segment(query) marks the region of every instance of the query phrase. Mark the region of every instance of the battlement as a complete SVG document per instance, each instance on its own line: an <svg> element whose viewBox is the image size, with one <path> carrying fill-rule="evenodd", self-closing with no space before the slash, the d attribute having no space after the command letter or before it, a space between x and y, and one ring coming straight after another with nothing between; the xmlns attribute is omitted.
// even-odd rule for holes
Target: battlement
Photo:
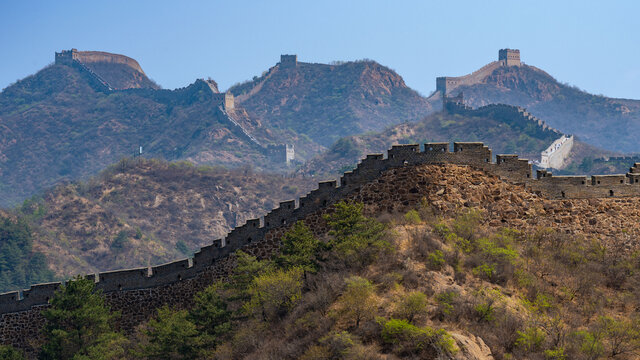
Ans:
<svg viewBox="0 0 640 360"><path fill-rule="evenodd" d="M481 142L456 142L450 143L435 143L396 145L388 150L386 158L383 154L367 155L354 170L344 173L339 180L320 182L317 189L300 198L281 202L277 208L260 218L252 219L228 233L224 238L215 240L195 253L193 259L185 259L158 266L113 271L87 275L114 305L114 310L131 311L132 306L150 316L154 309L167 302L163 296L179 301L188 301L193 294L210 284L212 278L224 276L229 267L230 256L238 249L277 249L279 238L290 225L310 215L318 213L377 179L386 171L401 167L434 164L454 164L472 167L496 176L509 183L520 184L532 191L551 199L575 198L640 197L640 163L633 164L628 174L581 176L555 176L547 170L538 170L536 177L532 176L532 165L525 159L521 159L516 155L496 155L496 161L492 162L492 151ZM0 342L27 346L23 341L22 327L18 326L3 332L9 321L39 314L40 309L47 305L60 283L34 284L30 289L0 294ZM132 327L138 324L134 321L142 321L144 317L129 320ZM4 333L11 333L13 337L8 341ZM264 257L269 251L258 252Z"/></svg>
<svg viewBox="0 0 640 360"><path fill-rule="evenodd" d="M297 65L297 55L281 55L280 59L280 63L279 63L281 68L295 68Z"/></svg>
<svg viewBox="0 0 640 360"><path fill-rule="evenodd" d="M510 49L499 49L499 61L501 61L503 66L521 66L520 55L520 50L516 49Z"/></svg>

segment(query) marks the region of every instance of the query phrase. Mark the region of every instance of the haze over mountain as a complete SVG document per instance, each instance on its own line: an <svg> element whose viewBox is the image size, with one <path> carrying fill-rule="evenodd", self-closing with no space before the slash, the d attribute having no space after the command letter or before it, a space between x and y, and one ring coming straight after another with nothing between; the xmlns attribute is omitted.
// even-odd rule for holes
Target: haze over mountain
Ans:
<svg viewBox="0 0 640 360"><path fill-rule="evenodd" d="M415 91L407 87L402 77L390 69L370 60L330 64L322 64L299 62L295 55L283 55L280 62L262 75L246 83L234 86L229 90L250 115L260 119L265 125L282 134L293 133L302 135L323 147L328 147L342 136L359 134L371 131L379 131L389 126L408 121L415 121L427 114L434 111L432 106Z"/></svg>
<svg viewBox="0 0 640 360"><path fill-rule="evenodd" d="M186 159L213 164L237 166L244 164L277 168L278 164L272 164L262 148L246 134L249 130L264 144L271 144L269 131L239 108L225 108L225 96L218 92L215 82L199 80L185 88L174 90L158 90L139 68L118 61L129 58L109 54L108 59L117 59L113 63L102 61L85 64L82 57L67 61L60 59L55 63L5 89L0 94L0 176L0 203L5 206L19 201L46 187L65 179L76 179L93 174L124 156L133 155L142 146L144 155L172 159Z"/></svg>
<svg viewBox="0 0 640 360"><path fill-rule="evenodd" d="M455 78L447 78L452 80L446 90L447 94L455 95L462 92L468 105L476 107L494 103L504 103L523 107L538 117L545 120L549 125L565 133L578 135L582 140L593 145L618 152L640 152L640 145L637 135L640 131L640 100L618 99L589 94L575 87L563 84L541 69L521 63L518 51L518 61L511 66L498 66L497 61L488 64L471 74ZM434 105L440 100L440 92L436 92L430 99Z"/></svg>

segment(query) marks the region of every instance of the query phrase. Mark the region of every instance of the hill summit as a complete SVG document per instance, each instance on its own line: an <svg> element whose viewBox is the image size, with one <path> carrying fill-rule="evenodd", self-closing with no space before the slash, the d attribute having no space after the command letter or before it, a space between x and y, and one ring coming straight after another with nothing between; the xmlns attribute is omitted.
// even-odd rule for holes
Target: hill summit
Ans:
<svg viewBox="0 0 640 360"><path fill-rule="evenodd" d="M408 87L400 75L388 68L370 60L325 64L299 62L296 55L281 55L281 61L262 75L248 82L234 86L229 90L250 115L260 119L264 124L283 134L293 131L307 137L313 142L327 148L342 136L359 134L371 131L380 131L389 126L408 121L415 121L432 112L432 105L416 92Z"/></svg>

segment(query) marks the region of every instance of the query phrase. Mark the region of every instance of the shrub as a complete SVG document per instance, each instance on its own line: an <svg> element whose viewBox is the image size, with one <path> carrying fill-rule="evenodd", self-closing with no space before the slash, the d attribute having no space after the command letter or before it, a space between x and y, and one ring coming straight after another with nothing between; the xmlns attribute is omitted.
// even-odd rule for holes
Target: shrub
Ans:
<svg viewBox="0 0 640 360"><path fill-rule="evenodd" d="M431 354L436 353L436 355L449 354L455 354L458 350L452 337L443 329L436 330L429 327L417 327L404 320L393 319L386 321L382 319L378 321L382 324L381 336L384 342L393 346L395 352L400 355L413 354Z"/></svg>
<svg viewBox="0 0 640 360"><path fill-rule="evenodd" d="M346 331L337 332L324 337L319 341L327 350L331 358L339 359L344 357L347 353L351 347L353 347L356 341L352 335Z"/></svg>
<svg viewBox="0 0 640 360"><path fill-rule="evenodd" d="M382 250L391 251L390 243L384 239L384 225L373 219L366 217L362 214L363 208L363 203L349 203L342 201L334 205L334 212L324 216L331 230L329 234L333 238L329 241L329 245L346 264L359 266L367 264L376 259Z"/></svg>
<svg viewBox="0 0 640 360"><path fill-rule="evenodd" d="M143 330L144 334L148 339L148 343L141 344L141 355L150 359L197 359L200 350L202 346L202 339L199 335L196 325L189 319L189 313L185 310L172 310L166 305L158 309L158 315L149 321L146 328Z"/></svg>
<svg viewBox="0 0 640 360"><path fill-rule="evenodd" d="M181 253L185 255L189 255L191 253L188 247L184 241L183 240L179 240L176 244L176 249Z"/></svg>
<svg viewBox="0 0 640 360"><path fill-rule="evenodd" d="M115 250L122 250L127 244L129 240L128 235L126 231L122 230L123 231L118 232L111 245L111 248Z"/></svg>
<svg viewBox="0 0 640 360"><path fill-rule="evenodd" d="M544 351L544 355L546 360L565 360L568 358L565 354L564 348L560 347L555 347L557 348L549 349Z"/></svg>
<svg viewBox="0 0 640 360"><path fill-rule="evenodd" d="M428 303L428 298L424 293L417 291L410 293L404 297L400 303L398 304L396 312L398 316L411 322L415 316L421 313L425 310Z"/></svg>
<svg viewBox="0 0 640 360"><path fill-rule="evenodd" d="M409 224L413 224L415 225L419 224L423 221L422 220L419 213L416 210L412 209L407 212L404 216L405 221Z"/></svg>
<svg viewBox="0 0 640 360"><path fill-rule="evenodd" d="M11 360L22 360L24 359L24 355L22 353L11 346L4 345L0 345L0 359Z"/></svg>
<svg viewBox="0 0 640 360"><path fill-rule="evenodd" d="M445 318L453 316L455 310L454 306L456 302L459 297L458 293L454 291L446 291L436 295L437 307L437 312L436 316L440 317L440 320L444 320Z"/></svg>
<svg viewBox="0 0 640 360"><path fill-rule="evenodd" d="M440 250L434 250L436 251L430 253L427 257L428 268L432 270L441 270L444 265L446 261L445 261L443 252Z"/></svg>
<svg viewBox="0 0 640 360"><path fill-rule="evenodd" d="M481 217L481 212L477 210L473 209L469 209L469 210L461 214L456 218L452 224L451 228L454 233L463 238L469 240L473 238L480 223Z"/></svg>
<svg viewBox="0 0 640 360"><path fill-rule="evenodd" d="M367 279L357 276L352 276L346 280L346 287L344 293L340 296L339 300L341 307L339 311L342 316L350 320L355 322L355 327L358 328L362 320L373 316L373 310L376 305L376 300L374 296L374 285Z"/></svg>
<svg viewBox="0 0 640 360"><path fill-rule="evenodd" d="M300 267L287 270L278 269L255 277L248 290L251 300L245 305L245 309L252 313L259 313L263 320L268 320L283 316L300 300L302 292L302 279L303 271Z"/></svg>
<svg viewBox="0 0 640 360"><path fill-rule="evenodd" d="M534 352L539 351L543 344L545 340L545 335L544 331L538 328L530 327L523 331L518 331L518 338L516 341L515 345L520 348L527 352Z"/></svg>
<svg viewBox="0 0 640 360"><path fill-rule="evenodd" d="M474 310L479 321L484 322L491 322L495 319L494 314L495 310L493 306L492 301L490 301L483 303L479 304L474 307Z"/></svg>
<svg viewBox="0 0 640 360"><path fill-rule="evenodd" d="M189 318L196 326L201 335L205 336L206 343L214 346L222 342L221 338L231 330L231 313L227 308L227 304L225 300L221 298L218 292L220 285L215 284L208 287L195 295L193 308L189 312Z"/></svg>

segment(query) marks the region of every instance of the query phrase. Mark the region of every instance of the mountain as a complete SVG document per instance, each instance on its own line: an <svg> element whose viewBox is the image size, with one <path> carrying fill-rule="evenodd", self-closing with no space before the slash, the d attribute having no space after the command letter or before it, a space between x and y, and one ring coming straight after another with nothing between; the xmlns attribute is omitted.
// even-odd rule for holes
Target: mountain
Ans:
<svg viewBox="0 0 640 360"><path fill-rule="evenodd" d="M477 107L493 103L504 103L523 107L544 120L551 126L565 133L576 135L584 141L598 147L614 151L627 153L640 151L640 144L637 140L637 135L640 130L640 100L616 99L587 93L577 88L559 82L543 70L520 62L520 54L517 50L517 59L505 66L503 58L488 64L472 74L454 78L444 77L437 80L438 91L429 99L434 106L440 102L442 92L453 95L462 92L468 105Z"/></svg>
<svg viewBox="0 0 640 360"><path fill-rule="evenodd" d="M251 116L256 118L285 140L295 133L324 148L331 146L336 140L343 136L360 134L370 131L380 131L391 125L419 119L433 111L433 107L425 99L412 89L408 88L400 76L390 69L370 60L331 64L322 64L298 62L295 55L283 55L280 62L262 75L248 82L230 88L229 92L233 93L237 101ZM298 139L297 148L302 149L306 146L304 141ZM305 152L307 158L318 152L313 150Z"/></svg>
<svg viewBox="0 0 640 360"><path fill-rule="evenodd" d="M56 63L4 89L0 94L0 206L14 204L35 193L60 181L82 178L95 173L125 156L130 156L141 147L144 154L167 159L187 159L202 163L229 166L252 165L274 169L285 166L284 161L273 161L266 146L273 143L268 129L264 129L259 121L252 118L240 107L234 107L232 95L219 93L214 80L199 80L184 88L173 90L161 90L151 84L134 60L117 55L109 55L121 62L111 63L103 61L104 53L86 55L91 61L86 63L74 52L56 53Z"/></svg>
<svg viewBox="0 0 640 360"><path fill-rule="evenodd" d="M122 160L86 181L61 184L26 202L14 211L13 217L28 221L33 237L33 250L46 257L49 267L58 278L78 274L140 266L156 265L181 258L225 235L230 230L242 224L248 219L260 216L276 207L279 202L303 195L310 190L315 181L298 177L289 177L285 179L282 175L256 172L249 168L230 170L221 167L195 166L191 163L128 158Z"/></svg>

